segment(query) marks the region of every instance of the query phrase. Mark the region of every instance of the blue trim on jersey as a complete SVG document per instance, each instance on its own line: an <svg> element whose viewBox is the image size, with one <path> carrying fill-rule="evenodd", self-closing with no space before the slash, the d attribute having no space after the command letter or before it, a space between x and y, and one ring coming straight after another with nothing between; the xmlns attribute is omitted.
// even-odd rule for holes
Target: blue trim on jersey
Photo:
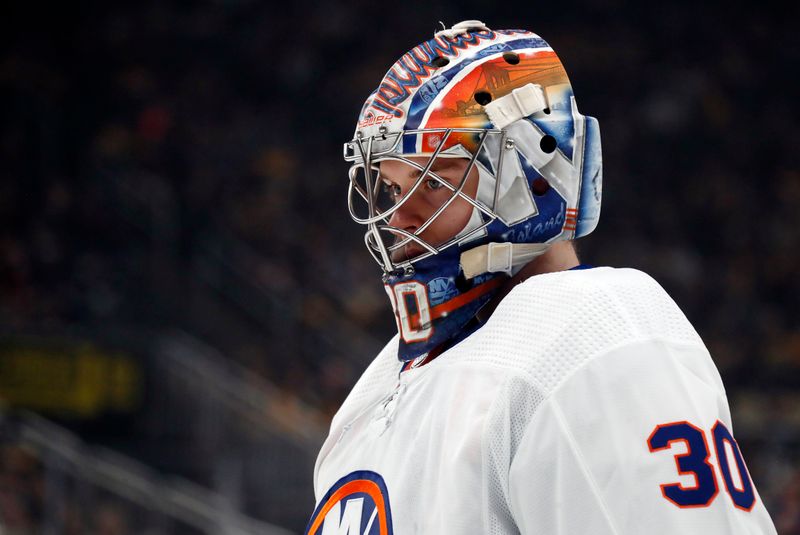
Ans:
<svg viewBox="0 0 800 535"><path fill-rule="evenodd" d="M578 265L573 267L568 270L581 270L592 269L596 266L593 266L589 264L580 264Z"/></svg>
<svg viewBox="0 0 800 535"><path fill-rule="evenodd" d="M309 521L304 532L307 535L321 535L325 521L312 533L311 528L333 496L339 489L354 481L369 481L376 485L383 499L384 505L383 515L385 515L387 531L384 535L393 535L392 517L388 489L381 475L377 472L366 470L360 470L349 473L338 480L328 491L320 501ZM337 502L344 503L347 498L358 497L368 498L376 508L377 502L372 495L357 491L340 497ZM379 519L375 519L368 533L363 535L382 534L380 528ZM363 511L358 533L362 533L365 528L364 524L366 520Z"/></svg>

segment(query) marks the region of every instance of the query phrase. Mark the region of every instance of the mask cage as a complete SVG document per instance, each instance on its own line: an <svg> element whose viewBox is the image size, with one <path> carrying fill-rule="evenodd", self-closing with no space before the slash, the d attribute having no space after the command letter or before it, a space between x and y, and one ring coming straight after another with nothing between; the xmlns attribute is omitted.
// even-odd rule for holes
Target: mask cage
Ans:
<svg viewBox="0 0 800 535"><path fill-rule="evenodd" d="M390 134L385 132L369 137L358 136L344 146L345 160L353 163L349 171L348 208L353 221L368 226L364 238L368 250L386 274L397 273L413 274L413 264L437 254L449 247L477 236L497 218L496 209L500 184L498 179L502 166L506 134L499 130L456 128L413 130ZM434 180L452 193L413 233L391 225L390 219L419 189L427 180ZM422 238L421 234L433 224L458 197L473 206L473 213L466 227L444 243L432 244ZM399 199L386 189L379 163L391 160L401 162L418 171L419 175L409 189ZM492 199L490 205L468 195L463 191L470 174L480 162L483 171L494 178ZM458 183L452 183L431 170L440 158L460 158L470 160ZM437 145L432 153L416 154L403 154L401 148L417 141L417 136L422 136L426 146ZM423 251L413 257L393 260L393 253L414 242ZM467 136L475 140L475 149L469 152L459 141ZM423 165L411 159L415 156L430 157ZM481 188L483 179L479 170L477 189ZM490 154L497 155L494 162ZM475 214L480 216L476 222Z"/></svg>

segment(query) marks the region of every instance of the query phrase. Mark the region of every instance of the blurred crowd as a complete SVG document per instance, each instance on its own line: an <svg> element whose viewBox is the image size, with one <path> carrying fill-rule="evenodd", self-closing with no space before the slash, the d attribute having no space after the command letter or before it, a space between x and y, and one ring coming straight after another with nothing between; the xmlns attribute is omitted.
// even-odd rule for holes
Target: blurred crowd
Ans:
<svg viewBox="0 0 800 535"><path fill-rule="evenodd" d="M117 503L112 499L102 499L88 507L86 503L81 503L80 494L76 494L52 511L46 506L53 503L46 493L46 475L40 455L34 450L3 440L0 444L0 517L2 521L0 531L4 535L32 535L45 532L48 527L61 526L61 530L55 531L67 535L128 535L134 533L134 523L129 516L132 512L129 505Z"/></svg>
<svg viewBox="0 0 800 535"><path fill-rule="evenodd" d="M542 13L524 3L446 2L399 8L387 19L386 6L364 1L285 5L280 9L252 0L219 0L200 3L163 1L52 6L48 11L18 5L1 22L4 46L0 55L0 218L0 324L5 333L53 333L98 330L112 324L188 332L330 417L375 351L395 330L376 267L364 249L360 228L350 221L345 205L346 171L340 145L350 137L362 102L396 58L437 29L439 23L479 17L491 27L525 27L541 34L557 50L569 73L582 112L599 118L603 137L605 192L598 231L578 244L584 263L643 269L664 285L705 339L726 383L742 449L781 534L800 534L800 319L793 311L800 298L800 225L796 225L800 193L798 110L788 70L800 60L791 18L756 9L741 20L715 3L626 4L620 0L592 0ZM18 457L4 455L2 495L6 502Z"/></svg>

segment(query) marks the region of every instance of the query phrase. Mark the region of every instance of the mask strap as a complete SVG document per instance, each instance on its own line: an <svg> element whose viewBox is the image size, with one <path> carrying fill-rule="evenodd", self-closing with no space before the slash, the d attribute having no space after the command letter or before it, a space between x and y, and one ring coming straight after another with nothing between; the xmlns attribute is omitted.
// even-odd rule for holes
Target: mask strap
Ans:
<svg viewBox="0 0 800 535"><path fill-rule="evenodd" d="M463 252L460 261L466 279L471 279L478 275L489 272L501 272L512 275L516 272L516 268L525 264L546 252L552 244L544 243L489 243Z"/></svg>
<svg viewBox="0 0 800 535"><path fill-rule="evenodd" d="M542 87L537 84L529 83L522 87L513 89L511 93L496 99L485 105L484 108L489 118L497 129L502 129L514 122L530 115L544 110L549 107L547 97Z"/></svg>

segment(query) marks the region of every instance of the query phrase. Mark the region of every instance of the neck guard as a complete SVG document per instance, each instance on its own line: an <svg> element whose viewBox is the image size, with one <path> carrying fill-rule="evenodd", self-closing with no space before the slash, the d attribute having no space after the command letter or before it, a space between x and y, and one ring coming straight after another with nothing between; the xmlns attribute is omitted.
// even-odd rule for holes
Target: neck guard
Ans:
<svg viewBox="0 0 800 535"><path fill-rule="evenodd" d="M450 247L441 253L415 263L413 273L385 277L385 287L393 308L400 337L398 357L402 361L408 361L418 357L447 342L458 337L464 327L496 293L509 276L504 273L485 273L468 280L464 276L460 266L460 247Z"/></svg>

